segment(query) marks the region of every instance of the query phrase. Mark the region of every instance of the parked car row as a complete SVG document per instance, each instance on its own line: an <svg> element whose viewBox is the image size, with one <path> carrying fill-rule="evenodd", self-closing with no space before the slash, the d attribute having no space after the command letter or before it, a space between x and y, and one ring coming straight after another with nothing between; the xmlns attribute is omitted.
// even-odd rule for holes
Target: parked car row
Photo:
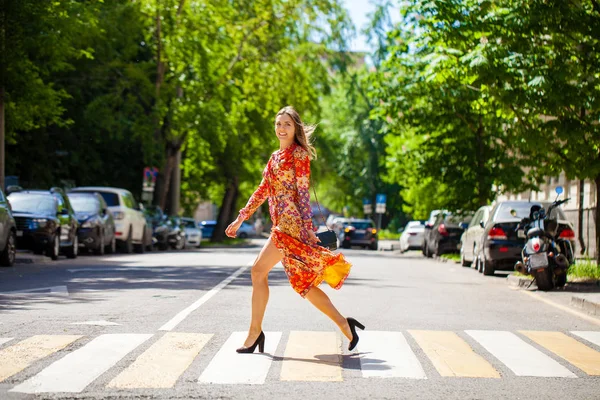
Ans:
<svg viewBox="0 0 600 400"><path fill-rule="evenodd" d="M37 254L43 254L55 260L62 254L70 258L76 258L81 250L87 250L99 255L107 253L115 253L118 249L124 253L152 251L155 246L161 250L172 249L183 249L186 245L200 247L202 240L202 230L193 218L168 217L157 207L146 208L135 201L133 195L125 189L106 187L80 187L72 189L67 193L60 188L54 187L48 190L27 190L12 187L7 197L0 189L0 266L12 266L15 261L17 249L28 249Z"/></svg>
<svg viewBox="0 0 600 400"><path fill-rule="evenodd" d="M522 219L529 216L532 207L543 207L547 210L551 202L528 201L521 200L517 201L501 201L491 206L483 206L474 213L455 214L446 210L433 210L428 221L410 221L404 229L399 239L401 252L420 249L426 257L439 256L446 253L460 253L461 264L466 267L472 266L485 275L492 275L498 270L513 271L516 262L521 260L521 254L526 238L522 231L516 229ZM558 223L558 237L569 240L574 249L575 243L575 234L572 226L561 208L553 208L551 218Z"/></svg>

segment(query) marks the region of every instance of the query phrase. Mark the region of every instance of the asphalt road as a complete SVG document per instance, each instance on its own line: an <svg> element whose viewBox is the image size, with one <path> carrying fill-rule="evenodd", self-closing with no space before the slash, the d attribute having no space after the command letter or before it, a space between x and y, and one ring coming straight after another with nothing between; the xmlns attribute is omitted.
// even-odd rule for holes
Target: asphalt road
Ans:
<svg viewBox="0 0 600 400"><path fill-rule="evenodd" d="M497 399L510 398L591 399L600 397L600 320L571 308L562 293L533 294L507 286L505 275L487 277L454 263L425 259L417 252L403 254L354 250L344 250L354 269L342 290L325 289L342 313L357 319L366 326L357 350L350 352L334 324L291 289L280 264L270 274L270 300L264 323L267 338L265 355L238 355L233 350L241 344L250 321L250 266L261 247L243 249L203 249L180 252L157 252L140 255L82 256L75 260L26 264L0 270L0 399L45 398L56 399L147 398L165 399L226 398L320 398Z"/></svg>

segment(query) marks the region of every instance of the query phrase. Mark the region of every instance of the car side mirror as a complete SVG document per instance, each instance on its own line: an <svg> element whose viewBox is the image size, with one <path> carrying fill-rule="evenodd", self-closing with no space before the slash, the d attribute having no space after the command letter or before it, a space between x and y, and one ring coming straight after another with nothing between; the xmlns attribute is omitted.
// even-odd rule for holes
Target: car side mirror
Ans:
<svg viewBox="0 0 600 400"><path fill-rule="evenodd" d="M484 224L485 225L483 220L482 219L479 223L480 227L484 228Z"/></svg>
<svg viewBox="0 0 600 400"><path fill-rule="evenodd" d="M429 229L428 230L432 229L432 225L428 223L428 224L425 225L425 229Z"/></svg>

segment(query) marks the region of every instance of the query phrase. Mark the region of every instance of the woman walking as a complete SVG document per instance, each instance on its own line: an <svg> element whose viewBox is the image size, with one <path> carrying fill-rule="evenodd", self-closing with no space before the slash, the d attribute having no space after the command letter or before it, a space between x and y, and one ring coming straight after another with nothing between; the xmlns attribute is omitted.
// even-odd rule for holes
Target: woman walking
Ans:
<svg viewBox="0 0 600 400"><path fill-rule="evenodd" d="M364 329L364 326L352 318L346 318L338 311L329 298L318 286L324 281L334 288L339 289L343 284L349 273L351 267L342 254L336 254L318 245L319 240L313 229L309 190L310 160L316 156L315 148L309 143L314 127L303 124L296 110L288 105L276 114L275 133L280 142L280 149L272 154L263 172L263 178L260 184L238 216L226 229L227 236L234 237L242 222L248 219L267 198L273 226L270 237L255 261L251 270L252 288L252 314L249 332L243 347L237 349L237 353L252 353L258 345L260 353L264 351L265 336L262 330L262 323L269 295L268 273L281 260L292 288L335 322L341 331L350 341L349 350L354 349L359 339L355 328Z"/></svg>

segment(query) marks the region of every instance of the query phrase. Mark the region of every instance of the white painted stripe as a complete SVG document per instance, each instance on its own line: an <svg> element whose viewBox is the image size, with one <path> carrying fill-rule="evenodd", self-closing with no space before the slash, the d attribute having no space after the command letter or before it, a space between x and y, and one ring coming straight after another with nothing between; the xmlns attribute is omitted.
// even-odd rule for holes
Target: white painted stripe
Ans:
<svg viewBox="0 0 600 400"><path fill-rule="evenodd" d="M232 281L236 278L247 269L251 265L247 265L240 268L235 272L216 286L195 302L180 312L168 322L159 328L159 330L164 331L169 331L173 329L180 323L190 314L197 309L215 295Z"/></svg>
<svg viewBox="0 0 600 400"><path fill-rule="evenodd" d="M121 325L117 323L104 320L98 320L96 321L90 321L71 323L73 325L84 325L103 326L117 326Z"/></svg>
<svg viewBox="0 0 600 400"><path fill-rule="evenodd" d="M0 338L0 346L12 340L14 338Z"/></svg>
<svg viewBox="0 0 600 400"><path fill-rule="evenodd" d="M91 383L135 348L152 336L151 334L105 334L96 338L81 348L67 355L49 366L36 375L10 390L11 392L34 393L59 392L81 392Z"/></svg>
<svg viewBox="0 0 600 400"><path fill-rule="evenodd" d="M505 331L492 331L469 330L464 331L482 345L482 346L510 369L518 376L551 377L563 377L576 378L576 375L553 359L546 355L511 332Z"/></svg>
<svg viewBox="0 0 600 400"><path fill-rule="evenodd" d="M401 332L364 331L360 333L359 349L361 368L363 377L387 378L396 377L419 379L427 379L426 375L419 361Z"/></svg>
<svg viewBox="0 0 600 400"><path fill-rule="evenodd" d="M600 332L596 331L572 331L570 332L598 346L600 346Z"/></svg>
<svg viewBox="0 0 600 400"><path fill-rule="evenodd" d="M248 332L234 332L228 339L203 372L199 378L199 383L228 384L262 384L264 383L273 360L273 356L281 338L282 332L265 332L265 354L258 353L258 347L253 354L238 354L235 350L243 345Z"/></svg>
<svg viewBox="0 0 600 400"><path fill-rule="evenodd" d="M5 292L0 292L0 296L3 295L43 295L50 294L57 295L68 296L68 292L67 287L63 285L64 286L58 286L38 288ZM50 293L44 293L48 291Z"/></svg>

